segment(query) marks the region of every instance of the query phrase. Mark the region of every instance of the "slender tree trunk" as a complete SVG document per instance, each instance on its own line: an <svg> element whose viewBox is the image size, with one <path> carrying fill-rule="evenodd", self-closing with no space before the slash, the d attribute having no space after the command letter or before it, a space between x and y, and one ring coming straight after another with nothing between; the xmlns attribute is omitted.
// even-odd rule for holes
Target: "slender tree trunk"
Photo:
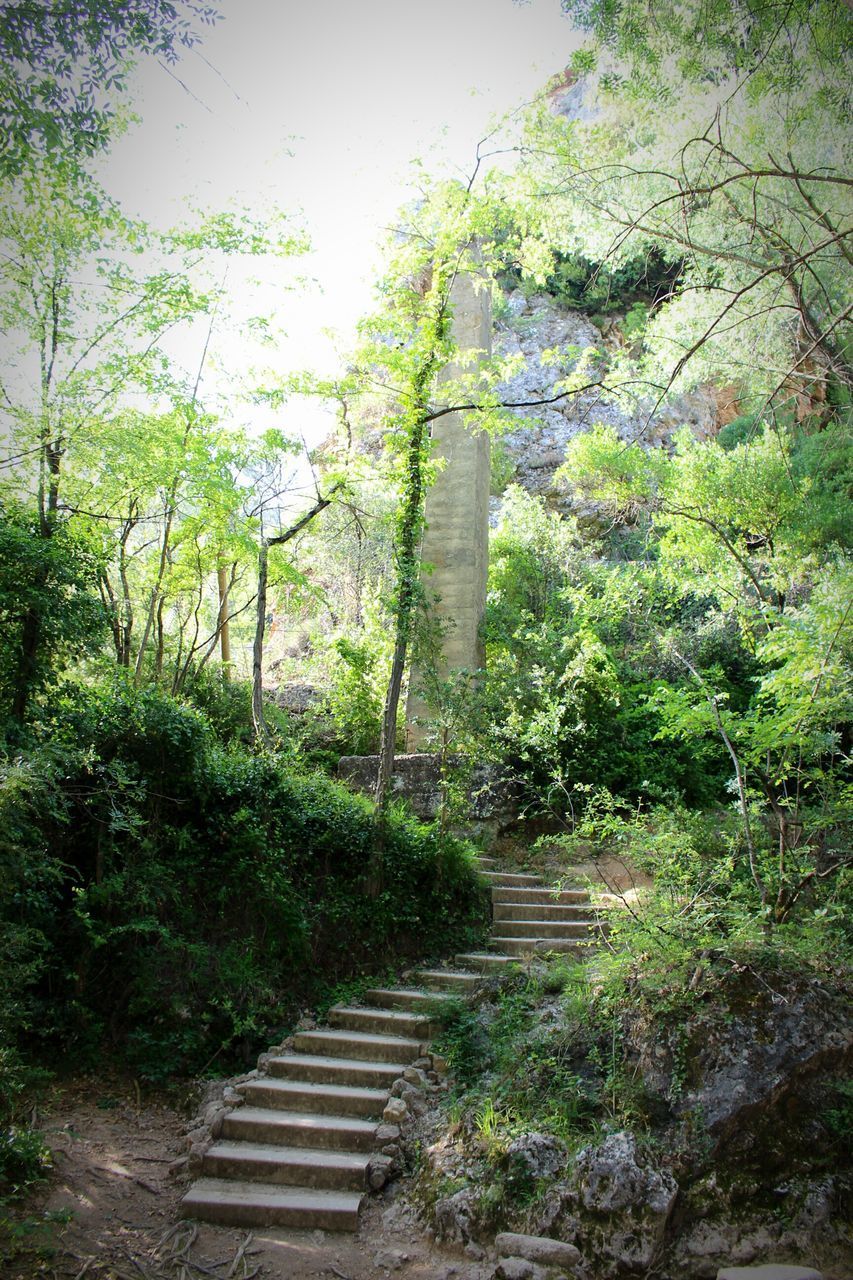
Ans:
<svg viewBox="0 0 853 1280"><path fill-rule="evenodd" d="M342 488L342 481L334 485L327 496L318 495L316 503L285 532L269 539L262 538L258 556L258 586L256 602L256 626L253 647L252 688L252 711L256 740L268 748L272 747L272 739L264 717L263 700L263 656L266 621L266 603L268 579L268 556L270 547L284 544L291 540L315 518L322 510L329 506L335 493Z"/></svg>
<svg viewBox="0 0 853 1280"><path fill-rule="evenodd" d="M36 608L30 607L25 614L21 631L21 643L17 674L11 710L11 716L16 723L23 724L33 681L37 666L41 640L41 619Z"/></svg>
<svg viewBox="0 0 853 1280"><path fill-rule="evenodd" d="M227 573L225 567L220 563L217 570L219 608L217 621L219 634L221 660L224 677L229 680L231 674L230 626L228 616L228 598L229 590Z"/></svg>
<svg viewBox="0 0 853 1280"><path fill-rule="evenodd" d="M262 745L268 748L272 745L271 738L264 714L263 701L263 656L266 620L266 608L268 573L268 555L269 545L266 539L261 539L258 556L258 581L256 605L256 624L253 648L252 687L252 714L256 740Z"/></svg>
<svg viewBox="0 0 853 1280"><path fill-rule="evenodd" d="M153 624L160 614L162 599L161 592L168 561L170 539L175 510L178 482L177 477L173 483L166 515L166 519L156 581L152 591L135 665L134 682L137 687L141 684L144 659Z"/></svg>

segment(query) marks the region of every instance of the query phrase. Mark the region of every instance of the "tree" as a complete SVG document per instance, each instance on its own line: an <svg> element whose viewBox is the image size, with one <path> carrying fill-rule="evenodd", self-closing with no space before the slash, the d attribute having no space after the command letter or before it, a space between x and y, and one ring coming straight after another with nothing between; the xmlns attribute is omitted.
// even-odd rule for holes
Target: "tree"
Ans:
<svg viewBox="0 0 853 1280"><path fill-rule="evenodd" d="M785 436L766 425L749 441L725 448L715 441L698 442L683 432L673 457L623 443L612 429L601 427L572 441L565 469L568 479L623 520L643 511L650 517L661 570L681 596L702 603L707 626L714 615L734 618L744 647L752 656L753 676L735 704L718 665L704 664L695 638L676 626L657 629L656 643L682 670L686 679L661 682L652 703L662 719L661 736L690 741L710 733L719 735L730 758L742 832L742 845L761 916L768 929L788 920L807 887L838 872L846 863L841 834L851 817L844 779L846 738L853 713L850 658L853 633L850 586L849 523L844 514L846 478L836 468L830 430L850 447L846 432L837 426L816 437L790 431Z"/></svg>
<svg viewBox="0 0 853 1280"><path fill-rule="evenodd" d="M647 255L663 260L677 278L667 297L658 298L645 327L642 356L612 363L616 382L628 376L652 394L651 406L665 396L705 381L730 384L742 410L786 405L803 414L812 404L851 394L853 375L849 354L853 212L846 160L851 12L836 0L767 5L729 0L678 0L650 19L646 4L633 0L615 5L567 0L565 9L590 35L573 62L571 75L585 77L589 120L567 119L548 104L533 112L523 141L517 217L529 233L521 256L533 276L543 281L558 256L581 253L612 268Z"/></svg>
<svg viewBox="0 0 853 1280"><path fill-rule="evenodd" d="M227 309L227 261L235 255L288 254L301 250L304 242L278 219L264 225L237 213L214 214L192 227L161 234L126 218L78 165L66 162L30 172L10 185L0 218L0 267L4 286L0 307L9 346L0 389L8 443L3 461L6 491L27 495L35 510L38 536L47 543L69 520L86 527L101 549L100 587L113 631L117 662L143 680L154 637L154 676L162 675L168 603L179 633L171 683L178 688L199 656L206 659L209 643L201 629L206 582L228 549L238 549L248 530L239 526L245 496L240 480L252 450L240 431L225 430L201 402L202 382L217 327ZM25 620L21 650L22 682L15 715L27 713L27 671L35 668L43 638L35 604ZM200 328L196 368L187 372L165 353L164 338L176 328Z"/></svg>
<svg viewBox="0 0 853 1280"><path fill-rule="evenodd" d="M191 48L199 41L198 25L209 25L219 16L213 6L190 0L55 0L50 5L39 0L12 0L0 7L0 176L22 175L34 158L48 154L67 157L89 153L106 146L115 109L108 95L122 93L135 53L161 58L170 67L177 61L181 50Z"/></svg>

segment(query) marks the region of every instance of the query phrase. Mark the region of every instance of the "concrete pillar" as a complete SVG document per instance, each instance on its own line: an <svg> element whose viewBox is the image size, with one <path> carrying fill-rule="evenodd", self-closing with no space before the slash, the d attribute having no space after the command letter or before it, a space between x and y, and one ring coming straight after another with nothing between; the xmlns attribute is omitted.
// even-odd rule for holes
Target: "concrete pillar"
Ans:
<svg viewBox="0 0 853 1280"><path fill-rule="evenodd" d="M432 435L434 456L445 461L427 495L425 511L426 526L422 546L422 562L432 570L422 577L433 615L444 631L439 669L441 676L460 670L474 671L484 666L484 655L479 633L485 606L488 560L488 508L490 485L489 436L484 432L473 432L464 424L463 414L453 413L434 420ZM491 298L486 278L461 272L452 286L450 298L453 308L452 335L460 352L480 352L480 360L491 356ZM413 668L407 705L407 748L416 749L426 737L426 726L414 724L414 718L426 718L430 711L420 691L420 672ZM454 364L443 371L442 382L458 377L463 368ZM471 363L462 366L470 373Z"/></svg>

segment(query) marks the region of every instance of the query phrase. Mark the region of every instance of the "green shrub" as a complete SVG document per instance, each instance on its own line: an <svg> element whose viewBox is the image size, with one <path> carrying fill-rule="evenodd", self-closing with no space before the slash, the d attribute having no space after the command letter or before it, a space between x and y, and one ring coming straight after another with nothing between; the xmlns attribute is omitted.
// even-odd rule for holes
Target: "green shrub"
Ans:
<svg viewBox="0 0 853 1280"><path fill-rule="evenodd" d="M17 948L16 1004L7 1018L22 1049L43 1051L61 1035L65 1051L80 1058L98 1053L104 1038L146 1079L244 1061L286 1029L298 1007L331 981L384 966L393 958L421 957L467 941L485 924L485 904L466 849L396 810L390 812L383 844L383 887L378 899L368 899L363 886L375 835L372 805L326 778L297 771L292 759L251 755L237 746L222 746L202 713L151 689L138 691L122 683L71 692L51 727L62 767L43 754L32 758L27 771L53 804L32 804L20 781L21 766L10 764L0 802L11 821L6 860L14 869L0 913Z"/></svg>

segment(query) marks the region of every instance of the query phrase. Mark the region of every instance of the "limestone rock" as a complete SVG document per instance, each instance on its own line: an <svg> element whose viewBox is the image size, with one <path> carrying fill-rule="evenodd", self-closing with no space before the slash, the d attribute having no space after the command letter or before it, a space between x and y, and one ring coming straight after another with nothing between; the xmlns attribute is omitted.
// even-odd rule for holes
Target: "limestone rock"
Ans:
<svg viewBox="0 0 853 1280"><path fill-rule="evenodd" d="M754 1004L746 1013L737 1015L724 1027L709 1027L701 1038L697 1038L695 1073L699 1084L684 1091L674 1105L677 1116L699 1109L718 1150L725 1143L741 1144L750 1119L759 1111L767 1111L816 1072L845 1072L853 1056L853 1025L834 1020L806 989L783 1004ZM650 1068L647 1083L661 1085ZM647 1063L640 1066L646 1079ZM670 1067L664 1060L663 1071Z"/></svg>
<svg viewBox="0 0 853 1280"><path fill-rule="evenodd" d="M584 1149L577 1158L576 1172L581 1184L581 1196L584 1207L598 1213L612 1214L625 1210L640 1210L644 1215L649 1213L664 1223L675 1201L678 1189L674 1179L668 1174L639 1163L635 1135L623 1131L609 1136L600 1147Z"/></svg>
<svg viewBox="0 0 853 1280"><path fill-rule="evenodd" d="M508 1257L500 1259L493 1274L495 1280L547 1280L547 1272L545 1268L525 1258L519 1257Z"/></svg>
<svg viewBox="0 0 853 1280"><path fill-rule="evenodd" d="M552 1266L573 1267L580 1259L580 1252L574 1245L550 1238L512 1233L499 1233L495 1239L495 1246L500 1254L525 1258L530 1261Z"/></svg>
<svg viewBox="0 0 853 1280"><path fill-rule="evenodd" d="M382 1118L385 1123L391 1125L400 1125L406 1118L408 1113L406 1104L401 1098L391 1097L387 1103L384 1109Z"/></svg>
<svg viewBox="0 0 853 1280"><path fill-rule="evenodd" d="M374 1154L368 1164L367 1176L368 1184L372 1190L381 1190L390 1179L392 1171L392 1161L390 1157L380 1154Z"/></svg>
<svg viewBox="0 0 853 1280"><path fill-rule="evenodd" d="M562 1238L571 1238L587 1260L595 1259L595 1280L603 1280L616 1275L642 1273L652 1265L663 1243L669 1217L678 1193L677 1183L667 1172L658 1170L639 1156L634 1136L626 1131L608 1136L600 1146L586 1148L580 1152L567 1182L556 1185L546 1200L536 1226L544 1234L558 1229ZM686 1273L698 1277L698 1270Z"/></svg>
<svg viewBox="0 0 853 1280"><path fill-rule="evenodd" d="M507 1153L511 1168L520 1169L530 1177L538 1179L555 1175L566 1165L567 1149L560 1140L550 1135L534 1133L527 1133L512 1140L507 1149Z"/></svg>
<svg viewBox="0 0 853 1280"><path fill-rule="evenodd" d="M521 787L509 771L498 765L485 763L475 765L472 771L469 789L471 820L466 829L474 833L497 832L517 818L523 799ZM416 815L425 820L433 820L438 814L442 798L442 777L440 757L436 753L419 752L399 755L395 758L391 787L393 796L405 798ZM379 756L344 756L338 762L338 777L354 789L373 794Z"/></svg>
<svg viewBox="0 0 853 1280"><path fill-rule="evenodd" d="M399 1271L409 1259L409 1254L401 1250L392 1248L387 1248L381 1250L375 1254L373 1261L375 1267L388 1271Z"/></svg>
<svg viewBox="0 0 853 1280"><path fill-rule="evenodd" d="M568 442L597 422L612 426L623 440L639 438L650 446L669 445L681 424L689 425L698 438L706 438L719 426L717 396L712 388L701 387L657 408L651 399L626 407L591 385L588 390L566 397L553 405L514 410L519 423L501 436L501 448L515 469L514 481L529 492L543 496L548 503L582 517L585 524L606 524L600 508L568 493L556 480L556 472L564 460ZM555 385L576 367L582 351L591 349L597 352L588 365L589 383L595 383L605 348L614 344L581 313L567 309L549 295L526 297L516 290L507 300L508 317L495 335L495 354L519 358L521 367L499 388L502 398L516 402L543 400L555 394ZM546 349L561 353L556 363L542 357ZM610 326L612 336L619 340L618 326Z"/></svg>
<svg viewBox="0 0 853 1280"><path fill-rule="evenodd" d="M445 1241L467 1243L476 1236L479 1225L479 1209L477 1197L470 1188L464 1188L451 1195L437 1200L434 1209L436 1232L438 1238Z"/></svg>

